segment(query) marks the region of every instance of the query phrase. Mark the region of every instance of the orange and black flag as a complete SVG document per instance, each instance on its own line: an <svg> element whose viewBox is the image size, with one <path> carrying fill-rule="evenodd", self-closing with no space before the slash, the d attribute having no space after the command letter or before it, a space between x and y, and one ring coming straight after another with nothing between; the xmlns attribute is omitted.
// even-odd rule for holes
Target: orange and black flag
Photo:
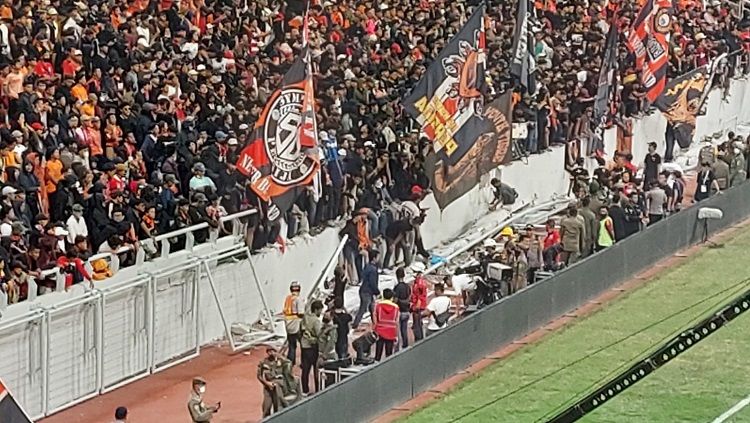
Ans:
<svg viewBox="0 0 750 423"><path fill-rule="evenodd" d="M629 31L627 44L630 50L635 54L636 68L641 71L641 81L646 90L646 96L652 104L664 90L666 83L666 76L669 63L669 52L668 48L672 23L672 0L649 0L645 3Z"/></svg>
<svg viewBox="0 0 750 423"><path fill-rule="evenodd" d="M5 423L32 423L32 421L24 411L0 379L0 422Z"/></svg>
<svg viewBox="0 0 750 423"><path fill-rule="evenodd" d="M715 66L702 66L669 82L664 91L657 99L654 104L664 115L670 124L674 138L681 148L688 148L692 141L696 126L697 117L700 113L703 104L710 89Z"/></svg>
<svg viewBox="0 0 750 423"><path fill-rule="evenodd" d="M419 124L422 132L432 143L434 152L446 167L454 165L464 157L481 135L493 130L492 123L484 117L484 95L487 85L485 74L485 6L481 5L474 12L463 27L446 46L428 68L424 76L404 100L403 105L405 109Z"/></svg>
<svg viewBox="0 0 750 423"><path fill-rule="evenodd" d="M310 184L320 170L318 142L313 84L309 61L309 50L304 48L301 55L294 63L283 79L282 84L270 97L255 125L253 138L240 154L236 165L238 170L249 179L253 191L264 201L276 206L281 214L286 212L296 199L297 191ZM269 218L274 219L273 213L269 210Z"/></svg>

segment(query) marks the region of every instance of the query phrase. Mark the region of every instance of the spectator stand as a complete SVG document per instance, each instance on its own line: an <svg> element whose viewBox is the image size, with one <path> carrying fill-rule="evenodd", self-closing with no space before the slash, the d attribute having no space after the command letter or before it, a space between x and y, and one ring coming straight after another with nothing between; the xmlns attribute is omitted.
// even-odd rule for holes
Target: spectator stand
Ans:
<svg viewBox="0 0 750 423"><path fill-rule="evenodd" d="M215 245L221 236L220 232L211 228L206 222L154 237L153 242L157 245L161 245L159 256L152 259L147 258L145 249L141 248L136 249L133 245L126 245L121 247L115 252L106 252L93 255L84 263L89 274L94 273L92 264L98 260L106 260L112 277L124 268L140 269L144 263L151 261L166 260L174 253L172 244L174 240L184 236L184 248L179 251L193 252L196 246L195 234L200 231L208 231L208 243ZM247 229L247 218L257 213L256 209L250 209L223 217L219 220L220 224L231 225L231 231L228 235L240 241L245 234ZM38 279L54 278L56 287L54 291L60 293L65 292L65 273L58 267L42 271ZM37 278L29 277L29 297L26 301L34 301L37 297ZM121 267L121 256L135 251L135 262L130 266ZM0 311L7 309L8 304L4 293L0 290Z"/></svg>

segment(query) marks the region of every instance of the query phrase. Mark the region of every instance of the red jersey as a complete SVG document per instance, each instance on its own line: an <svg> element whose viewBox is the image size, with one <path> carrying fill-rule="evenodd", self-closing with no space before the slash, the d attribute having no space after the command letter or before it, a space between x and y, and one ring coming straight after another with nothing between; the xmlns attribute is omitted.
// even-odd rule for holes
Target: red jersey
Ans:
<svg viewBox="0 0 750 423"><path fill-rule="evenodd" d="M410 307L412 311L418 310L422 310L426 309L427 303L427 283L423 277L417 277L414 282L412 288L411 294Z"/></svg>
<svg viewBox="0 0 750 423"><path fill-rule="evenodd" d="M552 231L547 233L543 241L543 248L546 249L560 243L560 237L559 233L557 229L553 229Z"/></svg>
<svg viewBox="0 0 750 423"><path fill-rule="evenodd" d="M75 76L78 71L81 67L81 65L70 59L65 59L62 64L62 71L64 76Z"/></svg>

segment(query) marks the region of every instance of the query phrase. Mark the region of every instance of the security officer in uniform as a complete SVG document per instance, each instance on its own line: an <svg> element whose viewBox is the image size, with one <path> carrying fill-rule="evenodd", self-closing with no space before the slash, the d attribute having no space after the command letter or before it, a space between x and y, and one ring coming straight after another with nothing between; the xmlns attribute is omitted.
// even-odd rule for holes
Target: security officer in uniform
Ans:
<svg viewBox="0 0 750 423"><path fill-rule="evenodd" d="M274 348L268 346L266 350L267 355L258 365L258 370L257 377L263 386L263 398L262 407L263 417L270 416L272 413L280 411L284 404L284 395L282 387L283 379L282 368L285 361L290 362L289 360L279 356Z"/></svg>
<svg viewBox="0 0 750 423"><path fill-rule="evenodd" d="M210 422L213 416L221 407L221 401L212 406L207 407L203 402L203 394L205 393L206 385L206 381L199 377L195 377L192 382L192 389L190 398L188 402L188 409L191 416L192 422L197 423Z"/></svg>

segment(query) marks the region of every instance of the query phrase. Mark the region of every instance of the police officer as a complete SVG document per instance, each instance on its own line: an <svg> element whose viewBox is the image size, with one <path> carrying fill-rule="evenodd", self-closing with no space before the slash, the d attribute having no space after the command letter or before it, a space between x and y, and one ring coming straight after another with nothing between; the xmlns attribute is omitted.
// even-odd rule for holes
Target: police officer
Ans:
<svg viewBox="0 0 750 423"><path fill-rule="evenodd" d="M188 409L193 423L210 422L213 416L221 407L221 401L212 406L206 406L203 401L203 394L205 393L206 385L206 381L199 377L195 377L192 382L192 389L190 398L188 402Z"/></svg>
<svg viewBox="0 0 750 423"><path fill-rule="evenodd" d="M289 361L279 356L273 347L267 347L266 351L267 355L258 365L258 370L257 377L263 386L263 398L262 407L263 417L266 417L282 409L284 396L281 384L283 380L282 369L283 361Z"/></svg>

